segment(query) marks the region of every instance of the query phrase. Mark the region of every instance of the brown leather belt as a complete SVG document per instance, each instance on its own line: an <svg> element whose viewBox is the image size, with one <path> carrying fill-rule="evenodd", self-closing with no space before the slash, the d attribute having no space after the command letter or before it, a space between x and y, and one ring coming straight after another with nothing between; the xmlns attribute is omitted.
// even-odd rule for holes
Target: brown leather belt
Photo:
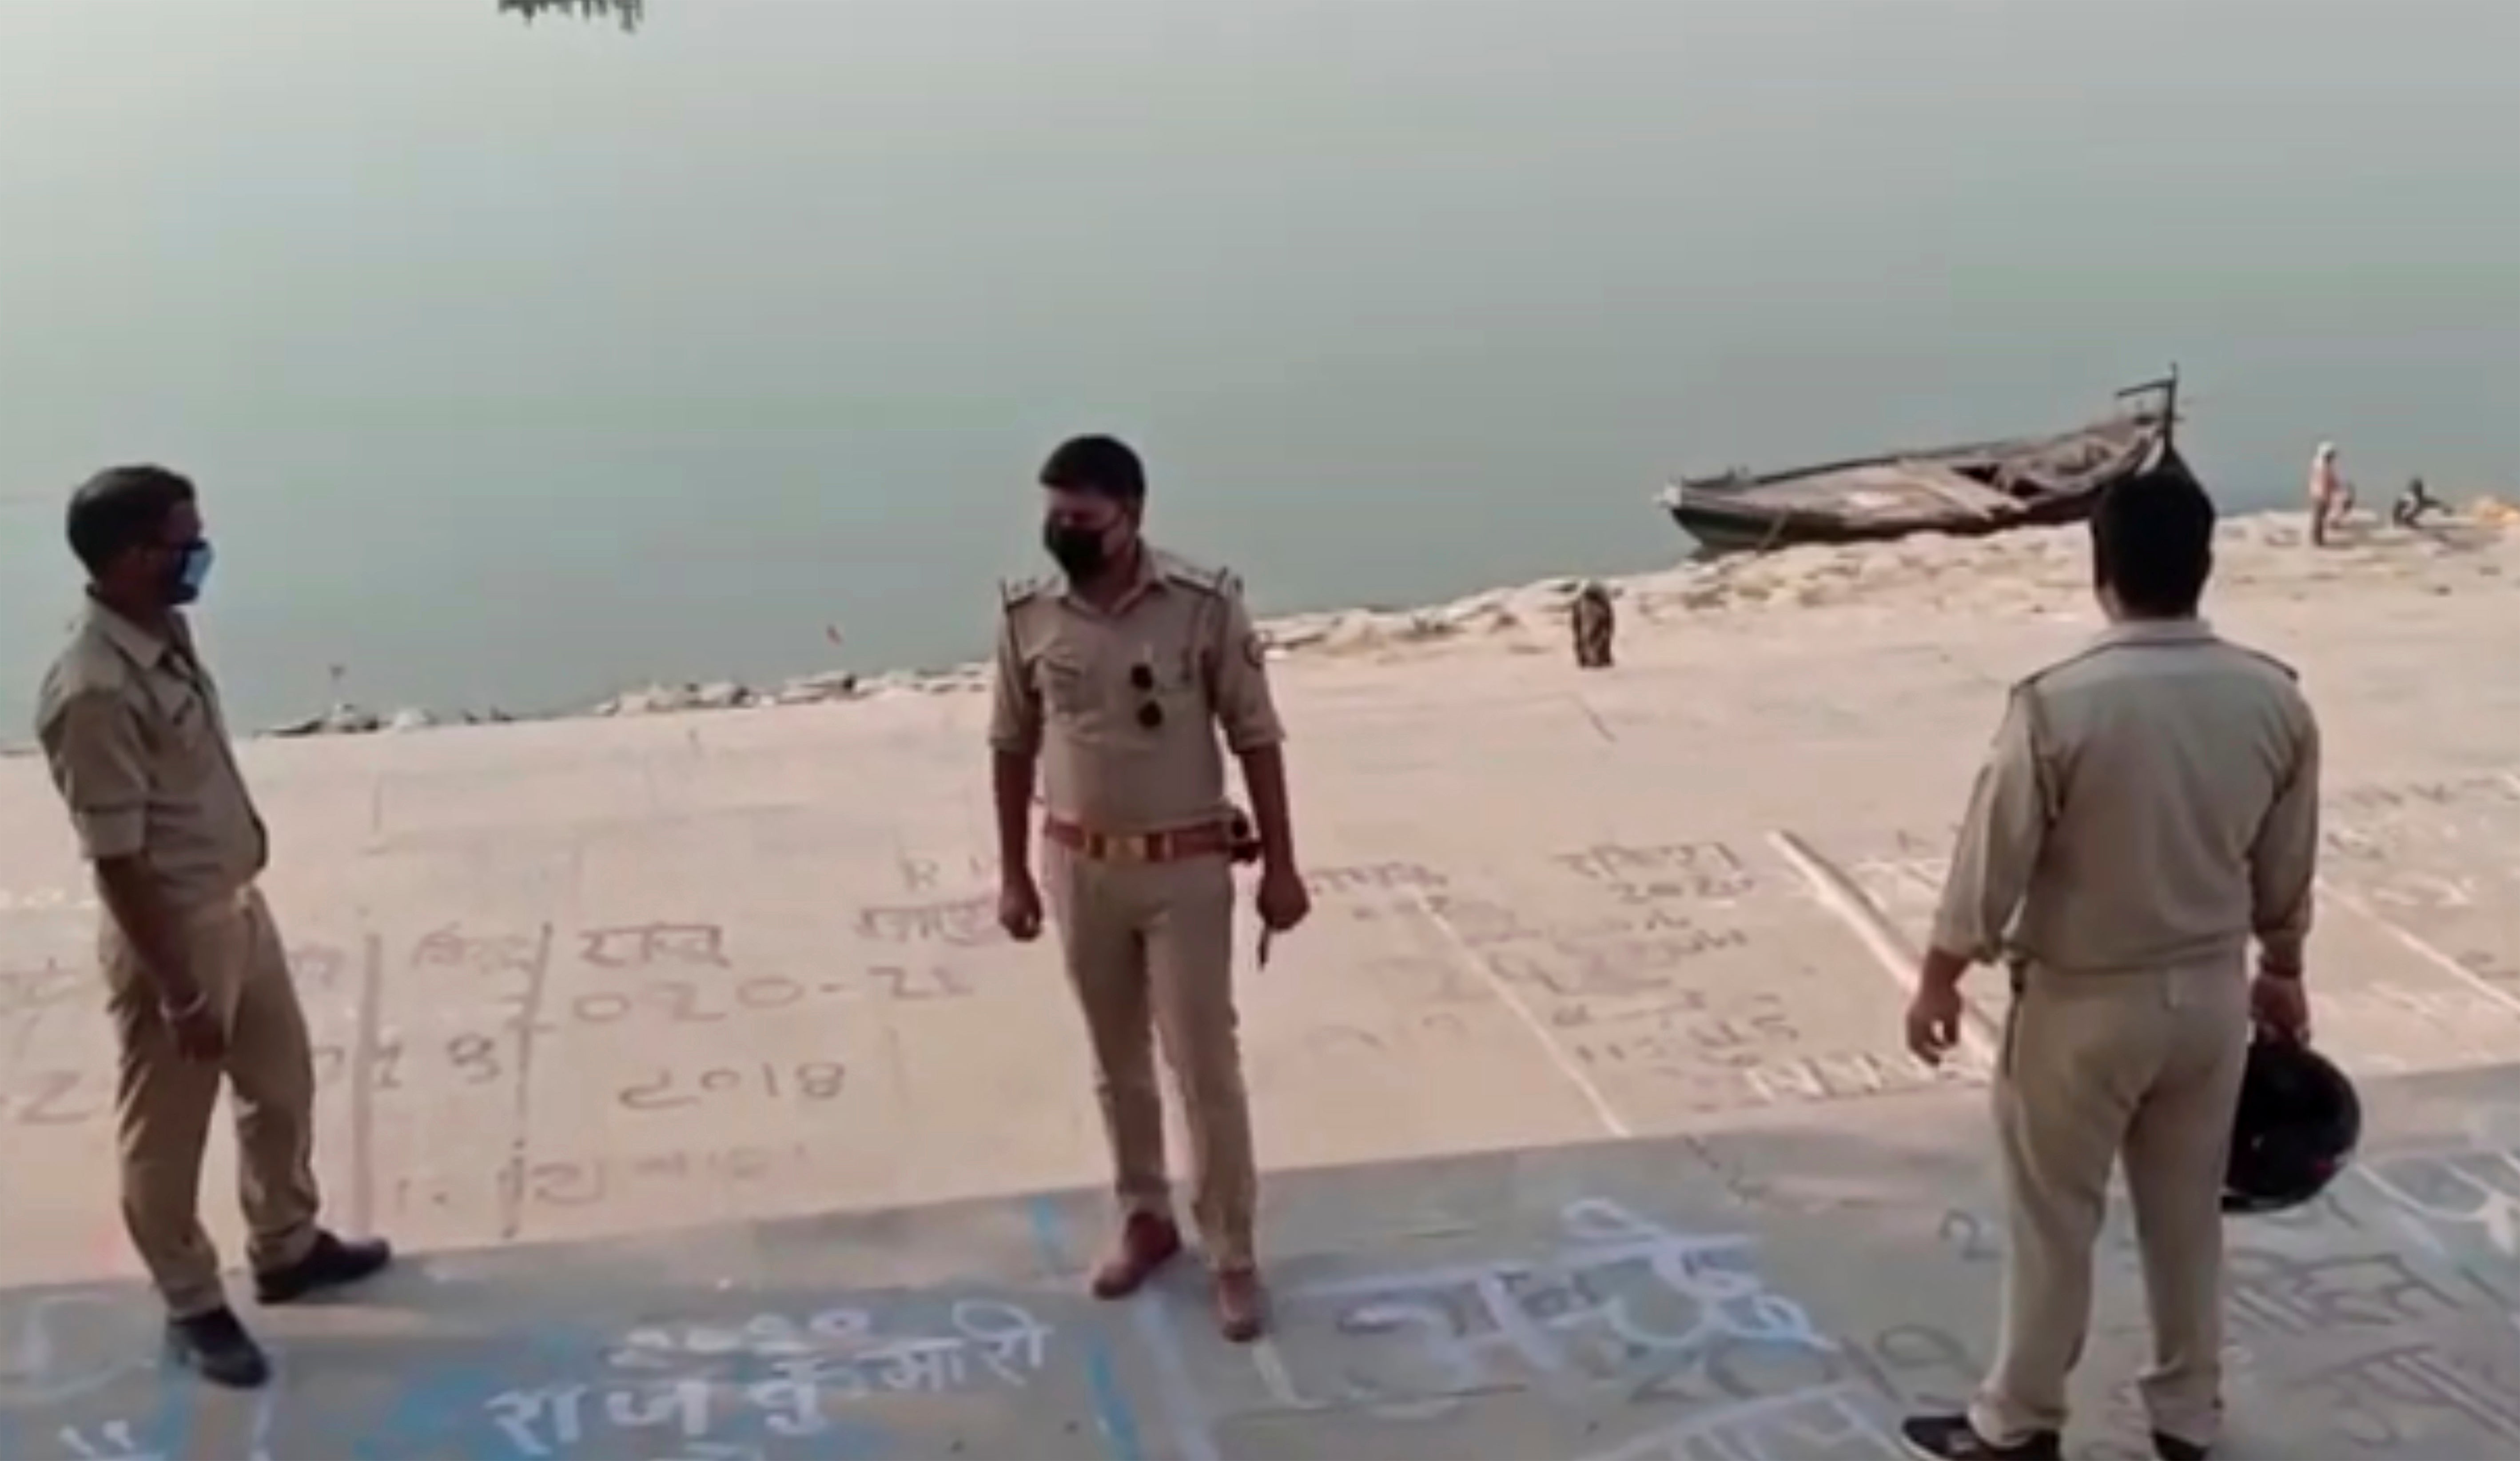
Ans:
<svg viewBox="0 0 2520 1461"><path fill-rule="evenodd" d="M1214 823L1143 834L1103 834L1054 818L1045 820L1044 833L1049 841L1092 860L1121 863L1160 863L1192 857L1227 854L1232 849L1228 827Z"/></svg>

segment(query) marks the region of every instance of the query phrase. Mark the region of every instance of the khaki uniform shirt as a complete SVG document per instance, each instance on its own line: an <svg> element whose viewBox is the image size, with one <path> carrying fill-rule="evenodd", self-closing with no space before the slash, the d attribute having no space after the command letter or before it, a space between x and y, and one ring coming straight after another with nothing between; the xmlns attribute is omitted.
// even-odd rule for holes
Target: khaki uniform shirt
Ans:
<svg viewBox="0 0 2520 1461"><path fill-rule="evenodd" d="M2089 649L2019 683L1968 807L1935 926L1936 947L1985 963L2008 958L2068 973L2142 971L2242 956L2253 934L2270 961L2297 968L2311 922L2318 828L2318 729L2291 671L2280 663L2219 639L2201 619L2125 623L2102 634Z"/></svg>
<svg viewBox="0 0 2520 1461"><path fill-rule="evenodd" d="M1197 567L1148 547L1137 581L1111 611L1099 610L1054 579L1018 586L1007 592L995 658L990 742L999 753L1041 756L1044 799L1050 817L1101 833L1127 834L1170 830L1220 820L1229 811L1217 728L1237 755L1276 746L1284 738L1266 676L1264 649L1231 572ZM1146 725L1150 705L1160 723Z"/></svg>
<svg viewBox="0 0 2520 1461"><path fill-rule="evenodd" d="M261 872L267 860L267 834L238 769L214 684L195 653L189 630L177 616L170 638L161 638L92 601L71 640L47 673L39 697L37 734L86 857L98 861L139 855L174 907L201 907L237 893Z"/></svg>

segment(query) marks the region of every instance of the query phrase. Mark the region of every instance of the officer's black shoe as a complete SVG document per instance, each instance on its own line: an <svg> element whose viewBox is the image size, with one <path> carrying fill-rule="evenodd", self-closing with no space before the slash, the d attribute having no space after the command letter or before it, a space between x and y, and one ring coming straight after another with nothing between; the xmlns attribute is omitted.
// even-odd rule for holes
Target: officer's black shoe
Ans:
<svg viewBox="0 0 2520 1461"><path fill-rule="evenodd" d="M344 1240L328 1231L319 1231L312 1247L301 1259L281 1269L255 1273L257 1301L267 1305L284 1304L319 1292L343 1287L368 1278L386 1267L392 1259L390 1246L382 1239Z"/></svg>
<svg viewBox="0 0 2520 1461"><path fill-rule="evenodd" d="M1901 1437L1906 1449L1926 1461L2062 1461L2061 1436L2054 1432L2040 1432L2017 1443L2000 1447L1980 1437L1964 1415L1912 1417L1901 1423Z"/></svg>
<svg viewBox="0 0 2520 1461"><path fill-rule="evenodd" d="M2159 1461L2208 1461L2211 1452L2207 1446L2156 1431L2152 1435L2154 1452Z"/></svg>
<svg viewBox="0 0 2520 1461"><path fill-rule="evenodd" d="M270 1368L266 1355L229 1307L223 1307L199 1315L167 1321L166 1342L169 1354L177 1363L193 1369L213 1384L240 1390L258 1389L270 1380Z"/></svg>

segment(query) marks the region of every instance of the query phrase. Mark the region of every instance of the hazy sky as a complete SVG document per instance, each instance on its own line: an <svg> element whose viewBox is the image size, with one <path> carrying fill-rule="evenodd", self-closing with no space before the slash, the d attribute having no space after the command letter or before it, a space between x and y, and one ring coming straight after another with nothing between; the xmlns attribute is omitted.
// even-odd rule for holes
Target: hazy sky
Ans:
<svg viewBox="0 0 2520 1461"><path fill-rule="evenodd" d="M971 654L984 642L993 575L1032 565L1029 471L1059 434L1107 427L1147 445L1161 533L1246 571L1263 606L1431 596L1563 569L1645 567L1680 546L1646 501L1667 473L2064 424L2176 357L2194 383L2201 464L2236 501L2290 493L2312 443L2333 434L2368 487L2520 480L2520 0L653 0L642 32L550 18L528 28L483 0L7 0L0 4L0 720L13 740L72 591L57 536L61 494L104 461L156 456L201 476L223 555L206 619L244 718L317 704L335 661L375 700L551 702L632 680L815 668L827 621L848 626L863 664Z"/></svg>

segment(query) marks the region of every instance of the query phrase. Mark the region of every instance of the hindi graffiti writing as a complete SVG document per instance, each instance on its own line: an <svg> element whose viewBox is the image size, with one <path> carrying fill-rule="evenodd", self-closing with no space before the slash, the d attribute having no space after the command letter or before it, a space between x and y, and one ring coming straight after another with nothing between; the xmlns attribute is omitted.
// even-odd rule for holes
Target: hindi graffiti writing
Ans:
<svg viewBox="0 0 2520 1461"><path fill-rule="evenodd" d="M42 965L0 970L0 1018L25 1016L71 1004L104 1004L103 977L91 969L48 961Z"/></svg>
<svg viewBox="0 0 2520 1461"><path fill-rule="evenodd" d="M1607 842L1552 856L1551 860L1588 882L1610 889L1622 903L1642 904L1681 901L1731 901L1747 895L1757 889L1757 880L1743 860L1724 842L1707 841L1633 846Z"/></svg>
<svg viewBox="0 0 2520 1461"><path fill-rule="evenodd" d="M2401 1214L2415 1220L2452 1246L2480 1245L2498 1258L2520 1257L2520 1151L2502 1150L2437 1156L2387 1157L2361 1163L2352 1170L2381 1194Z"/></svg>
<svg viewBox="0 0 2520 1461"><path fill-rule="evenodd" d="M2000 1260L2004 1253L2003 1243L1995 1223L1980 1214L1963 1210L1952 1210L1945 1212L1938 1227L1937 1238L1952 1249L1964 1263L1988 1263Z"/></svg>
<svg viewBox="0 0 2520 1461"><path fill-rule="evenodd" d="M801 1143L785 1147L739 1146L719 1149L672 1149L642 1154L618 1154L581 1160L544 1159L529 1163L521 1173L503 1163L472 1177L439 1177L428 1172L409 1172L398 1177L391 1192L391 1210L402 1214L446 1211L508 1198L536 1209L575 1210L626 1199L664 1201L689 1191L718 1192L733 1184L751 1184L803 1172L812 1166L811 1150Z"/></svg>
<svg viewBox="0 0 2520 1461"><path fill-rule="evenodd" d="M1687 916L1657 906L1625 907L1599 915L1530 923L1513 907L1489 899L1454 893L1424 894L1421 906L1396 912L1370 906L1350 910L1364 921L1423 914L1436 920L1464 947L1477 951L1510 943L1587 940L1662 934L1687 934L1696 927Z"/></svg>
<svg viewBox="0 0 2520 1461"><path fill-rule="evenodd" d="M92 887L67 888L48 887L21 890L0 889L0 915L62 912L95 912L103 906Z"/></svg>
<svg viewBox="0 0 2520 1461"><path fill-rule="evenodd" d="M1436 1009L1402 1017L1380 1028L1335 1022L1319 1024L1306 1028L1302 1043L1307 1052L1328 1059L1348 1055L1383 1055L1414 1046L1461 1042L1469 1038L1469 1027L1462 1018L1449 1010Z"/></svg>
<svg viewBox="0 0 2520 1461"><path fill-rule="evenodd" d="M714 1066L691 1073L660 1068L649 1078L621 1088L616 1096L617 1104L632 1111L658 1111L693 1107L721 1096L792 1098L808 1102L835 1100L845 1086L845 1066L835 1061L807 1061L789 1067L770 1062L738 1066Z"/></svg>
<svg viewBox="0 0 2520 1461"><path fill-rule="evenodd" d="M16 1293L0 1302L0 1414L79 1399L154 1367L152 1342L158 1321L143 1308L97 1288Z"/></svg>
<svg viewBox="0 0 2520 1461"><path fill-rule="evenodd" d="M2329 788L2323 799L2329 807L2362 812L2432 811L2476 802L2520 802L2520 783L2507 773L2488 771L2444 778L2428 778L2400 782Z"/></svg>
<svg viewBox="0 0 2520 1461"><path fill-rule="evenodd" d="M761 976L731 983L699 983L687 981L652 981L625 988L597 990L572 996L565 1007L569 1021L586 1026L613 1026L651 1016L668 1023L709 1025L829 999L920 1002L968 997L976 991L963 975L943 965L886 965L832 973L821 978Z"/></svg>
<svg viewBox="0 0 2520 1461"><path fill-rule="evenodd" d="M2228 1302L2234 1328L2248 1335L2334 1334L2352 1330L2384 1330L2456 1316L2465 1303L2413 1269L2403 1256L2386 1251L2300 1258L2265 1249L2234 1248L2227 1257Z"/></svg>
<svg viewBox="0 0 2520 1461"><path fill-rule="evenodd" d="M2451 1351L2428 1342L2395 1346L2317 1370L2285 1387L2292 1392L2318 1395L2328 1401L2330 1422L2344 1437L2374 1450L2423 1440L2437 1446L2444 1440L2436 1427L2409 1430L2422 1415L2465 1426L2506 1455L2520 1439L2520 1374L2488 1373L2476 1354Z"/></svg>
<svg viewBox="0 0 2520 1461"><path fill-rule="evenodd" d="M1612 1449L1587 1457L1585 1461L1699 1461L1712 1457L1749 1461L1789 1458L1795 1461L1865 1461L1903 1453L1875 1415L1864 1389L1851 1384L1720 1403Z"/></svg>
<svg viewBox="0 0 2520 1461"><path fill-rule="evenodd" d="M405 1089L405 1075L417 1070L426 1075L476 1086L496 1083L508 1073L506 1036L464 1032L445 1039L415 1042L426 1054L420 1062L407 1059L407 1042L401 1037L380 1038L369 1050L368 1077L373 1092L386 1093ZM351 1078L356 1062L354 1050L340 1043L326 1042L313 1046L312 1059L319 1091Z"/></svg>
<svg viewBox="0 0 2520 1461"><path fill-rule="evenodd" d="M860 937L880 942L902 943L938 942L955 946L979 946L1009 941L997 919L997 901L994 895L981 895L935 903L862 907L854 913L853 929Z"/></svg>
<svg viewBox="0 0 2520 1461"><path fill-rule="evenodd" d="M1385 861L1375 863L1310 868L1305 877L1308 891L1316 898L1328 899L1370 893L1442 890L1450 885L1444 873L1415 862Z"/></svg>
<svg viewBox="0 0 2520 1461"><path fill-rule="evenodd" d="M801 1319L771 1313L724 1324L697 1322L640 1326L609 1347L604 1358L611 1374L584 1383L507 1391L487 1400L484 1414L518 1453L529 1456L562 1455L613 1431L663 1428L689 1442L702 1442L726 1427L791 1438L827 1437L840 1421L831 1410L887 1395L951 1395L988 1385L1024 1390L1047 1362L1053 1331L1020 1304L989 1298L953 1301L940 1330L886 1335L864 1307L832 1308Z"/></svg>
<svg viewBox="0 0 2520 1461"><path fill-rule="evenodd" d="M1659 933L1593 938L1553 938L1538 946L1492 950L1483 956L1492 974L1510 982L1536 986L1560 998L1635 996L1665 993L1676 986L1671 973L1705 955L1747 948L1753 942L1747 932L1733 928L1699 928L1683 920L1678 928Z"/></svg>
<svg viewBox="0 0 2520 1461"><path fill-rule="evenodd" d="M1745 1009L1730 1015L1707 1011L1702 998L1657 1004L1633 1013L1619 1012L1604 1016L1585 1005L1552 1012L1551 1024L1568 1028L1567 1013L1582 1013L1587 1029L1568 1043L1571 1053L1584 1064L1597 1066L1679 1069L1708 1065L1752 1066L1761 1061L1760 1050L1797 1043L1803 1035L1785 1012L1781 997L1760 990L1740 997Z"/></svg>
<svg viewBox="0 0 2520 1461"><path fill-rule="evenodd" d="M999 875L998 861L994 854L973 852L956 859L928 856L903 856L898 859L898 868L905 890L916 893L937 891L950 864L959 865L965 877L970 882L994 885Z"/></svg>
<svg viewBox="0 0 2520 1461"><path fill-rule="evenodd" d="M1815 1103L1925 1089L1957 1080L1982 1083L1993 1075L1989 1055L1965 1046L1949 1057L1942 1068L1931 1068L1904 1055L1885 1056L1869 1050L1826 1051L1750 1066L1743 1071L1744 1077L1761 1100L1773 1104Z"/></svg>
<svg viewBox="0 0 2520 1461"><path fill-rule="evenodd" d="M1317 1355L1331 1371L1311 1388L1335 1396L1328 1402L1303 1396L1304 1385L1281 1364L1262 1376L1282 1403L1304 1409L1329 1403L1361 1406L1385 1419L1427 1419L1447 1414L1480 1393L1536 1379L1548 1388L1632 1386L1642 1365L1661 1375L1713 1363L1728 1347L1816 1350L1829 1347L1797 1303L1768 1287L1754 1260L1755 1241L1746 1237L1688 1235L1664 1228L1608 1200L1584 1198L1561 1210L1562 1247L1541 1259L1455 1265L1314 1282L1288 1292L1291 1305L1328 1308L1330 1329L1350 1343L1323 1347Z"/></svg>
<svg viewBox="0 0 2520 1461"><path fill-rule="evenodd" d="M353 958L344 948L325 943L302 943L286 949L286 961L292 976L301 989L331 992L341 988L353 971Z"/></svg>
<svg viewBox="0 0 2520 1461"><path fill-rule="evenodd" d="M729 968L722 928L712 923L655 923L629 927L585 930L580 933L579 958L583 963L605 969L646 968L660 964Z"/></svg>
<svg viewBox="0 0 2520 1461"><path fill-rule="evenodd" d="M460 923L449 923L417 939L410 953L410 965L417 969L468 970L475 973L538 975L547 965L553 934L550 925L539 926L529 934L466 935Z"/></svg>
<svg viewBox="0 0 2520 1461"><path fill-rule="evenodd" d="M0 1091L0 1119L11 1124L35 1127L65 1127L88 1124L111 1115L113 1092L110 1072L31 1071L15 1074L7 1089Z"/></svg>

